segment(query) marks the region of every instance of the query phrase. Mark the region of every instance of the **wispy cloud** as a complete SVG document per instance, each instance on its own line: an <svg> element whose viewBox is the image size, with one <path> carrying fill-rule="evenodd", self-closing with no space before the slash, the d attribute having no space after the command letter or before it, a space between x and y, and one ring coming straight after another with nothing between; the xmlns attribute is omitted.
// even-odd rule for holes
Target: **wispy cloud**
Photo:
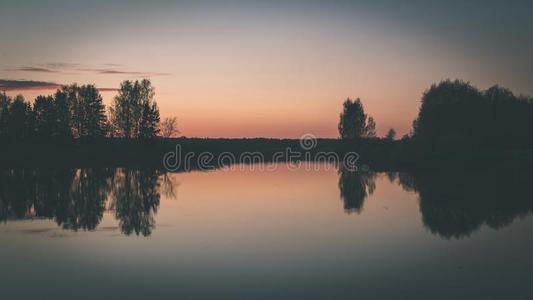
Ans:
<svg viewBox="0 0 533 300"><path fill-rule="evenodd" d="M12 80L0 79L0 91L25 91L54 90L59 89L65 85L52 82L39 81L23 80ZM117 91L117 88L109 88L103 87L105 88L98 88L99 91L104 92L110 92Z"/></svg>
<svg viewBox="0 0 533 300"><path fill-rule="evenodd" d="M117 88L96 88L101 92L114 92L120 90Z"/></svg>
<svg viewBox="0 0 533 300"><path fill-rule="evenodd" d="M169 73L146 71L135 71L122 68L122 65L109 63L102 65L103 67L82 65L84 64L62 62L51 62L33 66L24 66L8 68L4 69L4 71L17 72L28 72L51 73L67 73L72 74L77 72L86 73L90 73L100 75L123 75L143 77L165 76L172 75Z"/></svg>
<svg viewBox="0 0 533 300"><path fill-rule="evenodd" d="M53 82L36 81L24 80L8 80L0 79L0 90L7 91L16 91L39 90L52 90L57 89L61 87L61 85Z"/></svg>
<svg viewBox="0 0 533 300"><path fill-rule="evenodd" d="M48 68L38 67L17 67L15 68L8 68L3 70L7 71L24 72L30 72L49 73L54 73L58 72L57 70L53 70Z"/></svg>
<svg viewBox="0 0 533 300"><path fill-rule="evenodd" d="M146 77L155 76L166 76L171 75L170 73L152 72L144 72L134 71L122 70L111 68L83 68L77 70L87 72L92 72L97 74L108 75L123 75L144 76L148 76Z"/></svg>
<svg viewBox="0 0 533 300"><path fill-rule="evenodd" d="M50 62L43 64L44 67L58 70L59 69L65 69L69 70L77 68L81 66L82 65L77 63L61 62Z"/></svg>

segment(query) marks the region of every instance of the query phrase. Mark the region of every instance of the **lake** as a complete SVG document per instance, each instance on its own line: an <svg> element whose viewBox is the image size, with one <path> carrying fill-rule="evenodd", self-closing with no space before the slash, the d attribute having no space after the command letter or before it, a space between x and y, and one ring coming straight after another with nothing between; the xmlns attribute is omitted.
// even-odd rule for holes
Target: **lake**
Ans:
<svg viewBox="0 0 533 300"><path fill-rule="evenodd" d="M237 299L533 299L533 178L527 174L507 172L475 173L374 173L367 169L356 172L339 171L331 165L319 164L295 170L283 163L262 168L252 165L237 165L207 172L167 173L157 170L123 169L17 169L0 171L0 287L2 299Z"/></svg>

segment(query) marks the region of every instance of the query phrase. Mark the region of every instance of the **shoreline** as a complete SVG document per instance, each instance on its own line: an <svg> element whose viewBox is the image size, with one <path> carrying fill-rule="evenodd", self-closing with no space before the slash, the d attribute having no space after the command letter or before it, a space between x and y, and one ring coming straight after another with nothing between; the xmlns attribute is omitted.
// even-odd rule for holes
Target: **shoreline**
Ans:
<svg viewBox="0 0 533 300"><path fill-rule="evenodd" d="M179 144L181 160L188 154L196 158L203 153L213 154L212 166L217 167L216 157L227 152L237 157L244 154L261 154L264 163L296 160L319 161L316 157L326 159L318 153L335 154L341 158L348 153L358 153L357 165L368 165L373 171L448 170L452 169L463 170L515 169L528 170L533 169L533 149L442 149L432 151L416 145L412 140L391 140L376 138L369 138L353 140L327 139L317 138L312 148L304 149L298 139L243 138L239 139L217 138L177 138L146 140L102 138L102 139L60 141L50 142L28 141L7 144L0 149L0 168L65 167L163 167L163 159L167 153L176 153L176 148ZM275 157L276 154L288 152L295 154L295 158ZM190 167L195 168L194 164Z"/></svg>

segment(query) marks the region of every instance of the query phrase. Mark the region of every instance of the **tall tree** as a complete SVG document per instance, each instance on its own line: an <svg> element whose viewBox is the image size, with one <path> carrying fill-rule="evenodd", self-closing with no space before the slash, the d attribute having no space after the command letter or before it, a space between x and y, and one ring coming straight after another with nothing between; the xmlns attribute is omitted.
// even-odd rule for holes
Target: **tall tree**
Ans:
<svg viewBox="0 0 533 300"><path fill-rule="evenodd" d="M145 139L149 139L153 138L158 135L159 131L159 125L160 119L158 105L154 102L150 104L148 103L143 103L143 111L139 128L139 138Z"/></svg>
<svg viewBox="0 0 533 300"><path fill-rule="evenodd" d="M51 139L54 135L54 130L56 126L56 114L54 104L54 98L50 96L39 96L35 99L34 106L34 115L35 121L34 126L37 137L44 139Z"/></svg>
<svg viewBox="0 0 533 300"><path fill-rule="evenodd" d="M57 90L54 96L55 120L54 136L60 139L67 139L72 138L71 121L71 111L68 99L68 94L61 90Z"/></svg>
<svg viewBox="0 0 533 300"><path fill-rule="evenodd" d="M8 126L9 112L9 108L11 104L12 99L3 92L4 93L0 93L0 138L6 138L8 134Z"/></svg>
<svg viewBox="0 0 533 300"><path fill-rule="evenodd" d="M9 108L8 127L8 131L10 138L18 140L30 138L32 129L31 126L32 120L31 122L32 114L31 105L26 101L22 95L17 95L11 103Z"/></svg>
<svg viewBox="0 0 533 300"><path fill-rule="evenodd" d="M106 132L106 127L107 118L105 112L105 108L102 97L97 89L93 84L80 86L79 93L83 109L83 115L81 137L98 137L105 136Z"/></svg>
<svg viewBox="0 0 533 300"><path fill-rule="evenodd" d="M66 98L69 108L69 112L71 132L74 137L78 137L82 136L84 119L85 114L82 103L79 93L80 87L76 84L71 84L63 87L61 91L62 95L61 96Z"/></svg>
<svg viewBox="0 0 533 300"><path fill-rule="evenodd" d="M146 80L132 82L128 81L122 82L117 96L115 97L113 105L110 110L111 119L116 135L120 137L131 138L149 138L153 137L158 133L159 121L159 111L156 103L154 99L154 90L150 81Z"/></svg>
<svg viewBox="0 0 533 300"><path fill-rule="evenodd" d="M339 134L342 139L350 139L362 137L371 137L375 136L375 122L372 117L368 117L364 110L361 100L358 98L354 101L348 98L343 104L343 110L340 115L340 120L338 126Z"/></svg>
<svg viewBox="0 0 533 300"><path fill-rule="evenodd" d="M103 100L97 88L91 84L79 86L73 84L64 88L58 95L58 104L61 104L65 96L70 108L70 123L74 137L81 138L89 137L90 138L104 136L106 133L106 124L107 120Z"/></svg>

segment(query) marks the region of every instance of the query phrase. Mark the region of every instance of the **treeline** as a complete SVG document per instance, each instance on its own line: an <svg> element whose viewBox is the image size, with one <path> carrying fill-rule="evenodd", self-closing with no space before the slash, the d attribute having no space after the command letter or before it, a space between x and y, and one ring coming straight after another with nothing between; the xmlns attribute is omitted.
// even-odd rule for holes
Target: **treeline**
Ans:
<svg viewBox="0 0 533 300"><path fill-rule="evenodd" d="M84 85L71 84L60 89L52 96L38 96L33 103L27 102L22 95L11 98L4 93L0 94L0 140L9 141L38 139L50 141L78 139L91 139L105 137L116 137L132 139L151 139L157 136L161 130L169 136L176 132L175 118L164 120L165 128L160 128L160 116L158 107L154 97L154 89L149 79L140 81L125 81L121 83L118 93L108 111L103 103L102 97L95 85L90 84Z"/></svg>
<svg viewBox="0 0 533 300"><path fill-rule="evenodd" d="M509 89L495 85L486 90L480 90L468 82L457 80L446 80L432 86L423 93L419 114L413 124L412 131L401 139L412 140L420 148L432 149L467 148L512 149L523 149L533 147L533 98L526 96L517 96ZM376 124L373 118L366 114L360 99L354 101L348 99L344 102L338 127L341 139L355 139L376 137L375 130ZM396 134L395 129L390 129L384 139L393 140Z"/></svg>
<svg viewBox="0 0 533 300"><path fill-rule="evenodd" d="M413 124L413 137L421 144L435 148L440 147L448 148L453 146L483 148L502 148L519 149L533 146L533 98L525 96L515 96L511 90L496 85L486 90L480 90L469 83L459 80L447 80L431 86L423 95L418 117Z"/></svg>

